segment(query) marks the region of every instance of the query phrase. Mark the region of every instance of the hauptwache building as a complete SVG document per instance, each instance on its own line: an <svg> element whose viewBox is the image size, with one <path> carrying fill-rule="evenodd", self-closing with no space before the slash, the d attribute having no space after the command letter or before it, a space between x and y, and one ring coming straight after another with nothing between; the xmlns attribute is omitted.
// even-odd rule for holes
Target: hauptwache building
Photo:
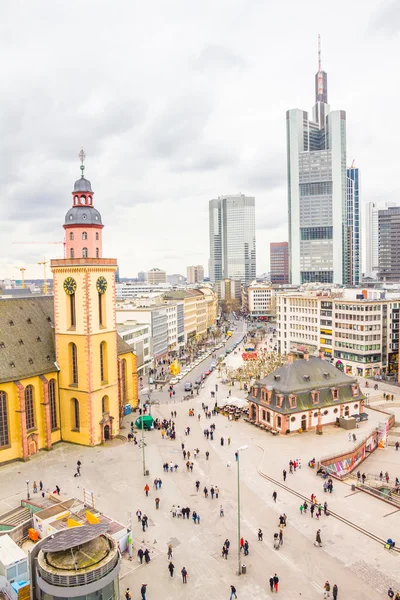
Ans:
<svg viewBox="0 0 400 600"><path fill-rule="evenodd" d="M54 280L54 295L0 300L0 465L16 459L24 460L41 450L51 450L55 443L62 441L91 446L99 445L119 434L120 420L124 404L138 405L136 357L127 344L118 336L116 328L116 294L115 277L117 266L116 259L102 257L102 236L103 226L100 213L94 206L94 195L90 182L84 176L84 167L82 163L82 177L75 182L71 207L66 214L64 226L66 239L65 258L50 261Z"/></svg>

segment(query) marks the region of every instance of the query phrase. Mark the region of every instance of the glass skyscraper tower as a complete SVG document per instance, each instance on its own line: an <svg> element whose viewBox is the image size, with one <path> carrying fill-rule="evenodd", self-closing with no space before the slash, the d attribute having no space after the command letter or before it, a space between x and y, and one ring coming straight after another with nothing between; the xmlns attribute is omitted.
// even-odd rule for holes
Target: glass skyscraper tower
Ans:
<svg viewBox="0 0 400 600"><path fill-rule="evenodd" d="M241 281L243 283L248 283L256 277L255 211L255 198L241 194L222 196L209 202L209 227L210 245L209 276L212 283L228 278Z"/></svg>
<svg viewBox="0 0 400 600"><path fill-rule="evenodd" d="M298 109L289 110L286 115L287 135L287 150L290 280L293 285L311 282L347 284L349 269L347 214L346 129L346 112L341 110L331 111L328 103L327 74L321 69L321 57L319 48L318 63L318 71L315 77L315 103L311 120L305 111Z"/></svg>

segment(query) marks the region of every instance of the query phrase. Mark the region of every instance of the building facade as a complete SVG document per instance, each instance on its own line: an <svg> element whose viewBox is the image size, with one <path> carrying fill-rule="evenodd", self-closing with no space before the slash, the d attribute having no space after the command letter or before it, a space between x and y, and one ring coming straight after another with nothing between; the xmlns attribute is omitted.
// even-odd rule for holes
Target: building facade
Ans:
<svg viewBox="0 0 400 600"><path fill-rule="evenodd" d="M193 266L188 266L187 269L187 283L189 284L193 284L202 283L204 280L204 269L202 265L197 265Z"/></svg>
<svg viewBox="0 0 400 600"><path fill-rule="evenodd" d="M146 280L149 285L166 284L167 282L167 277L166 272L158 268L153 268L151 269L146 274Z"/></svg>
<svg viewBox="0 0 400 600"><path fill-rule="evenodd" d="M353 166L347 169L346 207L346 219L347 251L348 256L347 263L347 274L344 278L344 283L351 286L359 284L361 275L361 222L360 199L360 174L358 168Z"/></svg>
<svg viewBox="0 0 400 600"><path fill-rule="evenodd" d="M400 207L389 207L386 209L378 211L378 251L379 255L378 262L378 276L381 281L400 283Z"/></svg>
<svg viewBox="0 0 400 600"><path fill-rule="evenodd" d="M293 360L293 355L289 355L289 361L267 377L255 383L252 387L248 396L249 406L249 417L251 421L274 431L286 434L292 432L316 429L322 433L323 426L335 423L337 418L363 412L365 396L361 392L357 380L348 376L337 369L329 362L320 357L310 357L306 353L304 359Z"/></svg>
<svg viewBox="0 0 400 600"><path fill-rule="evenodd" d="M167 291L172 289L172 285L169 283L151 284L145 283L127 282L123 282L116 285L116 291L117 299L121 300L126 299L132 298L139 297L150 294L157 294L161 295Z"/></svg>
<svg viewBox="0 0 400 600"><path fill-rule="evenodd" d="M120 419L125 402L136 406L138 397L136 359L131 349L117 334L115 312L115 284L116 260L102 257L102 226L100 214L94 207L94 195L89 181L84 178L82 168L82 177L75 184L72 194L72 207L67 213L65 220L67 258L50 261L54 282L54 297L41 297L1 300L0 305L0 362L0 463L18 459L26 460L41 449L50 450L56 442L64 441L93 446L112 438L119 433Z"/></svg>
<svg viewBox="0 0 400 600"><path fill-rule="evenodd" d="M259 320L270 320L276 316L275 291L271 285L254 282L247 287L247 296L248 312L250 317Z"/></svg>
<svg viewBox="0 0 400 600"><path fill-rule="evenodd" d="M152 348L151 328L149 323L140 323L136 321L127 321L123 324L117 325L117 331L120 336L132 349L135 353L137 365L137 373L139 378L148 374L150 369L154 367L154 360Z"/></svg>
<svg viewBox="0 0 400 600"><path fill-rule="evenodd" d="M347 235L345 235L346 219L346 188L347 184L346 161L346 113L341 110L331 112L327 97L327 75L322 69L319 55L318 71L315 78L315 103L311 120L306 111L295 109L287 111L286 118L287 141L288 203L289 231L289 258L290 282L297 285L309 282L334 283L344 284L348 267Z"/></svg>
<svg viewBox="0 0 400 600"><path fill-rule="evenodd" d="M210 246L209 273L211 284L228 278L247 283L255 278L256 274L255 211L255 197L248 197L242 194L227 196L222 196L209 202L209 230Z"/></svg>
<svg viewBox="0 0 400 600"><path fill-rule="evenodd" d="M272 284L289 284L289 247L288 242L276 242L274 243L270 243L270 278Z"/></svg>
<svg viewBox="0 0 400 600"><path fill-rule="evenodd" d="M332 363L349 375L367 377L383 373L397 373L399 333L398 329L400 300L389 299L369 298L366 290L355 289L352 298L346 298L340 293L320 292L304 292L277 294L277 333L280 353L286 353L296 350L302 352L306 350L313 354L321 348L326 358L330 358Z"/></svg>

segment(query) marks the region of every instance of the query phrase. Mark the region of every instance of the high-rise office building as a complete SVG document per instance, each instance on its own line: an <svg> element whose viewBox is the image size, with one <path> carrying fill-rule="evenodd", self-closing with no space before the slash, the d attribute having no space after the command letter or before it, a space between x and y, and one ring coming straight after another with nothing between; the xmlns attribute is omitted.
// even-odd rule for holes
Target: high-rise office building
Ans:
<svg viewBox="0 0 400 600"><path fill-rule="evenodd" d="M210 257L209 262L209 274L211 283L225 279L239 280L243 283L247 283L255 278L256 274L255 212L255 198L240 194L236 195L222 196L209 202Z"/></svg>
<svg viewBox="0 0 400 600"><path fill-rule="evenodd" d="M272 284L289 284L289 255L288 242L277 242L275 243L270 243L270 276Z"/></svg>
<svg viewBox="0 0 400 600"><path fill-rule="evenodd" d="M365 210L365 227L364 232L365 244L363 244L365 248L365 262L363 270L366 276L369 277L376 278L379 268L379 225L378 220L380 212L396 206L396 202L386 202L384 206L380 208L373 202L367 202Z"/></svg>
<svg viewBox="0 0 400 600"><path fill-rule="evenodd" d="M347 273L344 273L343 282L349 285L356 285L360 283L361 267L361 234L360 195L360 178L359 169L352 165L347 171L346 204L346 211L347 261Z"/></svg>
<svg viewBox="0 0 400 600"><path fill-rule="evenodd" d="M166 272L158 268L154 268L150 269L146 274L146 279L147 283L152 284L168 283L167 282L167 276Z"/></svg>
<svg viewBox="0 0 400 600"><path fill-rule="evenodd" d="M295 109L289 110L286 115L287 133L288 202L289 224L289 260L290 280L292 284L300 284L309 282L342 283L346 280L348 258L346 228L346 192L347 184L346 161L346 113L341 110L331 112L327 97L327 74L322 70L320 48L318 55L318 71L315 77L315 103L311 120L306 111Z"/></svg>
<svg viewBox="0 0 400 600"><path fill-rule="evenodd" d="M378 240L379 256L378 275L380 280L399 283L400 281L400 207L396 206L378 211Z"/></svg>
<svg viewBox="0 0 400 600"><path fill-rule="evenodd" d="M204 280L204 269L202 265L196 265L194 266L188 266L187 269L187 283L190 284L202 283Z"/></svg>

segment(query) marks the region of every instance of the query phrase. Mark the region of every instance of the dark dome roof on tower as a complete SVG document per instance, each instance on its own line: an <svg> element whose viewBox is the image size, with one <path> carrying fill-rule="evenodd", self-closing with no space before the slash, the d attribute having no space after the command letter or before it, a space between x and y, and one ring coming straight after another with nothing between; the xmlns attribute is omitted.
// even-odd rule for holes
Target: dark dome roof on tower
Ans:
<svg viewBox="0 0 400 600"><path fill-rule="evenodd" d="M101 215L99 211L93 207L87 206L81 206L77 207L73 207L66 213L65 220L65 225L102 225Z"/></svg>
<svg viewBox="0 0 400 600"><path fill-rule="evenodd" d="M93 192L91 188L91 182L84 178L82 177L76 181L74 185L74 192L88 192L93 193Z"/></svg>

